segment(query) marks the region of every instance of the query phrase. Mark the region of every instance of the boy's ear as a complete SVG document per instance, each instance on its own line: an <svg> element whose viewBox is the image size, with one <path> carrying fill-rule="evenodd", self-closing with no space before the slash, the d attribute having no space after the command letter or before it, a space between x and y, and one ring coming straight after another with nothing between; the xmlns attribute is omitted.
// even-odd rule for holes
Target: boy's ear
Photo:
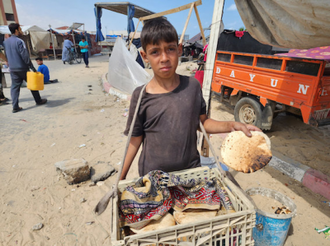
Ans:
<svg viewBox="0 0 330 246"><path fill-rule="evenodd" d="M149 63L146 52L142 49L141 51L140 49L140 54L145 62L148 63Z"/></svg>
<svg viewBox="0 0 330 246"><path fill-rule="evenodd" d="M180 57L182 53L182 43L181 43L179 44L178 45L178 53Z"/></svg>

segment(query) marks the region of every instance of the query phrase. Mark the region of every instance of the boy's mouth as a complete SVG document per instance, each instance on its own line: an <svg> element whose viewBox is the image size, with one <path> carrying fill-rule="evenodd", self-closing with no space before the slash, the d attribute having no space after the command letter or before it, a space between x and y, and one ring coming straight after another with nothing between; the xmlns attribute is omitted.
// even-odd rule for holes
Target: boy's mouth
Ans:
<svg viewBox="0 0 330 246"><path fill-rule="evenodd" d="M168 71L172 68L169 66L165 66L167 67L161 67L160 70L163 71Z"/></svg>

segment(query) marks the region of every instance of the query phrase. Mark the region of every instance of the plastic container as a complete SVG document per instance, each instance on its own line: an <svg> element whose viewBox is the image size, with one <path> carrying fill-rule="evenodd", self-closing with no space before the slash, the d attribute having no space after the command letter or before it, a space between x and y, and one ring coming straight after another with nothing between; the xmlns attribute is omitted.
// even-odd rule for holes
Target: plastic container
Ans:
<svg viewBox="0 0 330 246"><path fill-rule="evenodd" d="M296 206L294 202L288 197L274 190L260 187L256 188L251 188L245 191L249 196L259 195L275 199L283 205L290 209L291 213L289 214L273 214L263 211L259 209L256 209L256 226L253 230L253 237L256 246L280 246L284 245L289 229L291 223L292 217L294 217L296 213Z"/></svg>
<svg viewBox="0 0 330 246"><path fill-rule="evenodd" d="M43 90L44 88L44 75L42 73L38 72L34 72L28 71L27 74L27 88L31 90L36 91Z"/></svg>
<svg viewBox="0 0 330 246"><path fill-rule="evenodd" d="M200 167L197 168L174 172L173 173L185 179L193 178L198 179L205 179L216 178L222 183L226 190L236 212L218 216L193 223L172 226L164 229L152 231L144 233L126 236L122 234L122 231L119 225L118 210L118 196L109 200L112 205L111 212L111 238L113 246L132 245L153 245L157 246L162 245L187 245L191 246L204 245L249 246L253 246L254 242L252 238L252 230L255 225L255 210L253 205L247 196L227 178L222 177L217 168ZM135 184L138 179L132 180L124 180L119 182L118 189L118 193L122 192L126 186Z"/></svg>

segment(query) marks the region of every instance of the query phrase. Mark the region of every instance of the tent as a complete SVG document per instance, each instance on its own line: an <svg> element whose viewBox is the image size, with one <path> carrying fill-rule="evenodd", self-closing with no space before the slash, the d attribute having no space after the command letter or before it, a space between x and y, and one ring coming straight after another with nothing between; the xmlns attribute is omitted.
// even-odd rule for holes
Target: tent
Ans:
<svg viewBox="0 0 330 246"><path fill-rule="evenodd" d="M305 49L330 45L330 27L329 22L330 0L293 0L289 1L285 0L235 0L236 6L245 26L252 37L264 44L280 47L299 49Z"/></svg>
<svg viewBox="0 0 330 246"><path fill-rule="evenodd" d="M26 42L30 55L32 54L30 53L36 54L41 50L49 47L51 38L50 33L45 30L35 25L29 25L25 26L21 26L22 31L23 35L22 39ZM9 29L8 26L0 26L0 33L5 35L9 35L11 34Z"/></svg>

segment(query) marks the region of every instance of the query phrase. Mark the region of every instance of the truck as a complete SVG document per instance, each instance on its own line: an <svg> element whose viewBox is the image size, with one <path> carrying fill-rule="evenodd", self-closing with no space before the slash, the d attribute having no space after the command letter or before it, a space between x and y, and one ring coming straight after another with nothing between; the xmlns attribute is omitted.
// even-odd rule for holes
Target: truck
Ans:
<svg viewBox="0 0 330 246"><path fill-rule="evenodd" d="M234 115L235 121L254 125L264 130L270 130L271 128L273 119L281 112L288 112L302 117L303 122L315 126L330 125L330 69L329 64L326 60L321 60L302 58L295 58L277 55L268 55L237 52L217 51L214 66L211 86L213 92L220 94L220 101L226 101L234 106Z"/></svg>

